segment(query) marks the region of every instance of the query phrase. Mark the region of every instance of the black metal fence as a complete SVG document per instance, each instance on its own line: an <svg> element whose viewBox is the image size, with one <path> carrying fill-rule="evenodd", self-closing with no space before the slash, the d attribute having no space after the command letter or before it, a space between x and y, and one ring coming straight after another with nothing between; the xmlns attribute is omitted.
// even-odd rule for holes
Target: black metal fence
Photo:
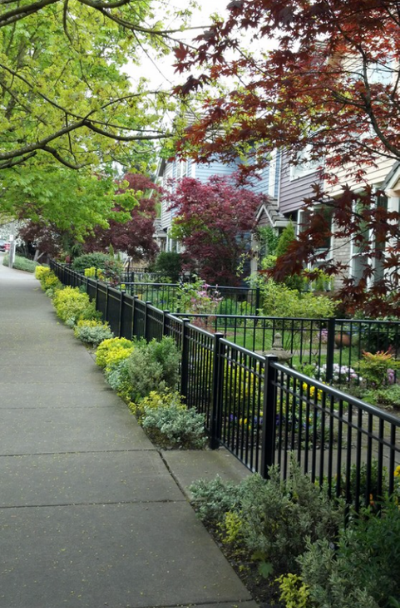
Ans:
<svg viewBox="0 0 400 608"><path fill-rule="evenodd" d="M122 280L118 287L131 295L137 295L141 300L150 302L155 306L168 309L175 312L186 312L188 304L200 313L213 313L227 315L257 315L261 305L259 288L216 286L207 285L202 291L209 296L196 298L192 292L191 284L148 282L131 282Z"/></svg>
<svg viewBox="0 0 400 608"><path fill-rule="evenodd" d="M270 465L278 464L284 478L289 474L290 453L294 453L304 472L310 474L313 481L326 486L329 492L353 502L356 508L396 489L394 471L400 464L400 419L392 415L283 365L272 355L265 356L234 343L218 331L211 333L205 328L191 324L189 320L159 309L150 303L78 274L61 265L52 263L52 268L64 284L75 286L83 285L117 336L160 340L163 335L173 336L182 353L180 389L189 407L194 407L205 415L211 447L224 446L251 470L267 477ZM343 321L331 320L331 341ZM275 330L290 332L288 328L282 329L279 318ZM397 330L393 335L386 331L390 340L397 336ZM361 330L363 322L352 322ZM321 332L321 328L316 325L315 331Z"/></svg>
<svg viewBox="0 0 400 608"><path fill-rule="evenodd" d="M290 362L296 366L313 365L313 375L329 382L333 380L340 386L349 383L358 384L360 380L359 362L363 357L363 352L390 351L395 358L400 357L400 321L394 321L297 318L230 315L181 313L177 312L177 316L183 315L190 319L191 323L213 333L221 332L229 340L255 352L266 353L271 350L278 337L283 348L292 355Z"/></svg>

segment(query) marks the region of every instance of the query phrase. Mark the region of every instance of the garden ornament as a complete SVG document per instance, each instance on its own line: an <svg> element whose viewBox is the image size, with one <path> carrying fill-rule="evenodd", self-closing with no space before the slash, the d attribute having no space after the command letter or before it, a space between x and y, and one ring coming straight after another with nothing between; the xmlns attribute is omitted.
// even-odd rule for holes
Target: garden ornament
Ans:
<svg viewBox="0 0 400 608"><path fill-rule="evenodd" d="M277 357L279 363L285 364L293 357L293 353L284 349L282 343L282 337L280 333L276 333L274 339L271 350L265 353L266 354L273 355Z"/></svg>

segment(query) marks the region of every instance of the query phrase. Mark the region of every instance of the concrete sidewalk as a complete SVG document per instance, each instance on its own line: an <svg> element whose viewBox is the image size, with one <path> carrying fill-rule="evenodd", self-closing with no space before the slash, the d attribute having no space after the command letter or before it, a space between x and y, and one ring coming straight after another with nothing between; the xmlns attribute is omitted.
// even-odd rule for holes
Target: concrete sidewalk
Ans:
<svg viewBox="0 0 400 608"><path fill-rule="evenodd" d="M33 276L3 267L0 255L0 490L0 608L136 608L180 606L210 608L257 608L245 588L195 515L187 500L185 489L191 481L201 477L213 477L218 470L223 477L238 479L246 475L245 469L226 452L210 453L158 452L148 440L125 405L108 387L89 353L73 336L72 331L57 322L51 303L42 292Z"/></svg>

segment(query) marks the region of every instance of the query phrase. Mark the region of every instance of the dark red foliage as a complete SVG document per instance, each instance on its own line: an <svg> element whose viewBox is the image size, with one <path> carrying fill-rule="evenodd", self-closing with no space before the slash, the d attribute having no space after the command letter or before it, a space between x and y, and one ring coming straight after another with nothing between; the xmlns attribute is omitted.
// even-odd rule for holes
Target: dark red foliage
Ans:
<svg viewBox="0 0 400 608"><path fill-rule="evenodd" d="M400 314L400 303L398 294L400 242L398 229L400 216L377 205L374 193L368 188L367 171L383 159L400 160L400 67L400 13L398 0L241 0L230 2L228 18L215 24L197 39L195 48L180 49L177 55L177 72L186 73L196 70L196 77L190 75L186 83L175 90L183 96L211 82L224 79L224 83L232 83L231 90L221 98L218 93L205 99L201 120L189 127L180 143L180 153L191 155L197 162L206 161L218 154L220 159L227 162L237 159L239 153L245 154L251 163L241 166L242 184L258 168L265 165L272 149L285 149L293 165L300 163L298 152L307 150L308 160L320 161L320 176L325 179L325 193L318 188L307 204L311 212L309 222L297 242L277 264L276 279L290 272L300 272L306 262L313 261L316 249L331 232L331 224L326 225L316 208L327 207L332 209L334 236L350 239L363 248L364 270L358 284L346 277L341 295L351 309L362 308L369 314ZM331 198L332 184L351 180L352 188L344 186L341 195ZM325 259L326 270L333 275L344 271L341 265ZM243 52L241 35L244 31L253 54ZM354 191L364 191L364 196L355 195ZM374 276L376 265L380 276Z"/></svg>
<svg viewBox="0 0 400 608"><path fill-rule="evenodd" d="M235 285L239 283L238 271L241 255L247 252L250 242L250 232L254 227L257 209L266 198L248 190L238 187L231 181L214 175L205 184L193 178L185 178L178 182L165 197L176 214L173 232L185 247L186 269L196 272L209 284Z"/></svg>
<svg viewBox="0 0 400 608"><path fill-rule="evenodd" d="M37 222L27 221L24 226L19 229L18 235L29 247L32 246L39 251L40 254L44 254L56 259L62 248L62 237L56 226L41 224Z"/></svg>
<svg viewBox="0 0 400 608"><path fill-rule="evenodd" d="M94 235L86 239L84 248L86 252L101 251L108 251L110 244L117 251L125 252L134 259L152 259L158 251L158 247L154 239L154 222L156 215L155 204L157 200L156 196L150 196L150 191L159 194L161 190L146 176L128 173L124 177L124 181L128 182L128 188L137 192L142 191L143 195L139 200L139 204L130 211L131 219L124 224L114 220L109 220L109 229L96 228ZM124 193L126 189L122 188L116 192ZM114 211L120 210L117 204Z"/></svg>

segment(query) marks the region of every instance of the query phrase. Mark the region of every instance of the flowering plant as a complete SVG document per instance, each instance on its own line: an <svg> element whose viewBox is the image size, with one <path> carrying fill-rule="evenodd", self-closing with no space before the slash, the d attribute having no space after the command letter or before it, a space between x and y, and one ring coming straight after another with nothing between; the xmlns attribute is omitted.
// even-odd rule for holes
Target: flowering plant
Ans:
<svg viewBox="0 0 400 608"><path fill-rule="evenodd" d="M213 287L200 279L192 283L181 284L177 291L177 296L176 307L183 311L196 314L208 313L215 314L218 306L223 299L218 289L218 286Z"/></svg>
<svg viewBox="0 0 400 608"><path fill-rule="evenodd" d="M368 385L374 388L379 388L385 385L395 383L395 370L400 369L400 363L393 358L393 354L389 351L379 351L374 354L363 351L363 359L360 363L360 367L366 379Z"/></svg>
<svg viewBox="0 0 400 608"><path fill-rule="evenodd" d="M359 384L364 379L351 367L346 365L342 365L335 363L333 365L333 370L332 381L340 384L347 383ZM315 371L315 375L323 381L326 381L327 365L323 364L322 366L316 366Z"/></svg>

